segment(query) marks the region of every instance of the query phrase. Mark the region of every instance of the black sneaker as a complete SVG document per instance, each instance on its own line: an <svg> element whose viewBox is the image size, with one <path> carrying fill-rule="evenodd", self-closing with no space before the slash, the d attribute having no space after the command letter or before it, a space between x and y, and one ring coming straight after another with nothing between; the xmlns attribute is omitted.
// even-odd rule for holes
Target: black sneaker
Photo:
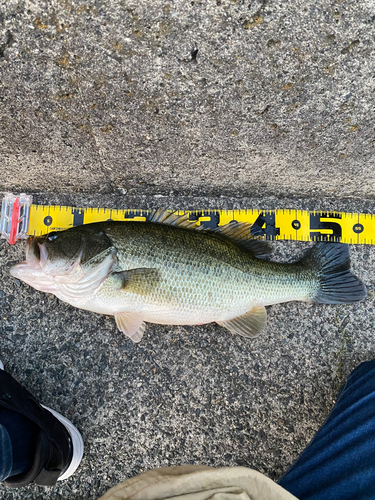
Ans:
<svg viewBox="0 0 375 500"><path fill-rule="evenodd" d="M3 482L10 487L22 487L32 483L45 486L53 486L58 481L66 479L72 475L80 464L83 454L83 441L79 432L70 421L55 411L37 402L35 398L10 375L4 371L4 365L0 360L0 408L14 411L25 416L36 425L37 429L36 449L33 463L29 471L10 477Z"/></svg>

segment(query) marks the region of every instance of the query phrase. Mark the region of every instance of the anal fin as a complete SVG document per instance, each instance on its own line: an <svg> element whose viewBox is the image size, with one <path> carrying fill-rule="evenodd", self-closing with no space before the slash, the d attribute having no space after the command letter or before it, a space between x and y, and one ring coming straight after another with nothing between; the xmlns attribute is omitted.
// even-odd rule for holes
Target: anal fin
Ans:
<svg viewBox="0 0 375 500"><path fill-rule="evenodd" d="M135 343L140 342L143 336L146 326L146 324L144 323L142 315L138 313L121 312L115 314L115 318L118 329L122 332L128 337Z"/></svg>
<svg viewBox="0 0 375 500"><path fill-rule="evenodd" d="M222 326L228 329L232 333L236 333L242 336L250 338L256 337L265 327L266 324L267 314L265 307L261 305L257 305L245 314L226 321L218 321L217 323Z"/></svg>

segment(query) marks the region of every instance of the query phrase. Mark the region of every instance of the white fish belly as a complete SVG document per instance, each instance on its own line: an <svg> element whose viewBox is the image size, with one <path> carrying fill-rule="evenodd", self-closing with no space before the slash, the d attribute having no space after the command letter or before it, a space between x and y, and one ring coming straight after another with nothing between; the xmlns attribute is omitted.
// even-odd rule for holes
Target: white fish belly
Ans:
<svg viewBox="0 0 375 500"><path fill-rule="evenodd" d="M247 306L227 308L224 310L211 310L208 308L204 310L189 310L177 308L158 307L152 306L145 310L144 311L144 321L158 324L181 325L194 325L220 321L225 321L244 314L253 306L248 305Z"/></svg>
<svg viewBox="0 0 375 500"><path fill-rule="evenodd" d="M186 304L166 304L151 302L139 297L132 297L133 301L119 293L119 296L108 299L99 295L93 297L85 303L80 303L78 307L92 311L101 314L106 314L113 315L120 312L141 313L146 322L161 324L190 325L207 323L227 320L246 313L254 304L252 301L245 304L232 303L222 307L210 307L209 302L206 307L198 307L192 303L192 308L186 307ZM79 304L71 304L76 306Z"/></svg>

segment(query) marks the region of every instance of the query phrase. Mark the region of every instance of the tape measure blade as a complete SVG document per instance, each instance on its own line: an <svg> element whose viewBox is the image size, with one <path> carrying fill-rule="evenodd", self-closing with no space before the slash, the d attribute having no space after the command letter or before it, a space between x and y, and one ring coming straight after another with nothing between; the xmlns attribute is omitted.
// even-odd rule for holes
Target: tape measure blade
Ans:
<svg viewBox="0 0 375 500"><path fill-rule="evenodd" d="M216 220L220 226L229 223L234 220L260 226L264 238L272 240L321 241L329 241L333 239L344 243L375 244L375 219L373 214L350 213L319 211L311 211L288 209L269 210L251 209L230 209L216 210L211 208L199 210L180 210L176 212L180 215L187 213L192 220L197 218L207 226L214 225ZM143 209L80 208L57 205L39 205L31 204L30 209L30 216L28 234L38 236L54 231L63 230L78 224L85 223L85 224L107 220L145 220L152 211Z"/></svg>

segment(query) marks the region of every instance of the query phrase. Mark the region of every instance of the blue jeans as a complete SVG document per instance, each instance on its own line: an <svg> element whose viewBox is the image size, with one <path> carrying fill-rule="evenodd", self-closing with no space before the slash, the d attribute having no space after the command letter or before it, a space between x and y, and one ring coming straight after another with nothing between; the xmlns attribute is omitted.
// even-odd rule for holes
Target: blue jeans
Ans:
<svg viewBox="0 0 375 500"><path fill-rule="evenodd" d="M12 444L11 443L10 437L7 431L4 426L0 425L0 481L3 481L9 477L11 473L13 464Z"/></svg>
<svg viewBox="0 0 375 500"><path fill-rule="evenodd" d="M335 406L323 425L306 448L278 483L281 486L301 500L366 500L375 499L375 359L361 364L354 370L340 390Z"/></svg>

